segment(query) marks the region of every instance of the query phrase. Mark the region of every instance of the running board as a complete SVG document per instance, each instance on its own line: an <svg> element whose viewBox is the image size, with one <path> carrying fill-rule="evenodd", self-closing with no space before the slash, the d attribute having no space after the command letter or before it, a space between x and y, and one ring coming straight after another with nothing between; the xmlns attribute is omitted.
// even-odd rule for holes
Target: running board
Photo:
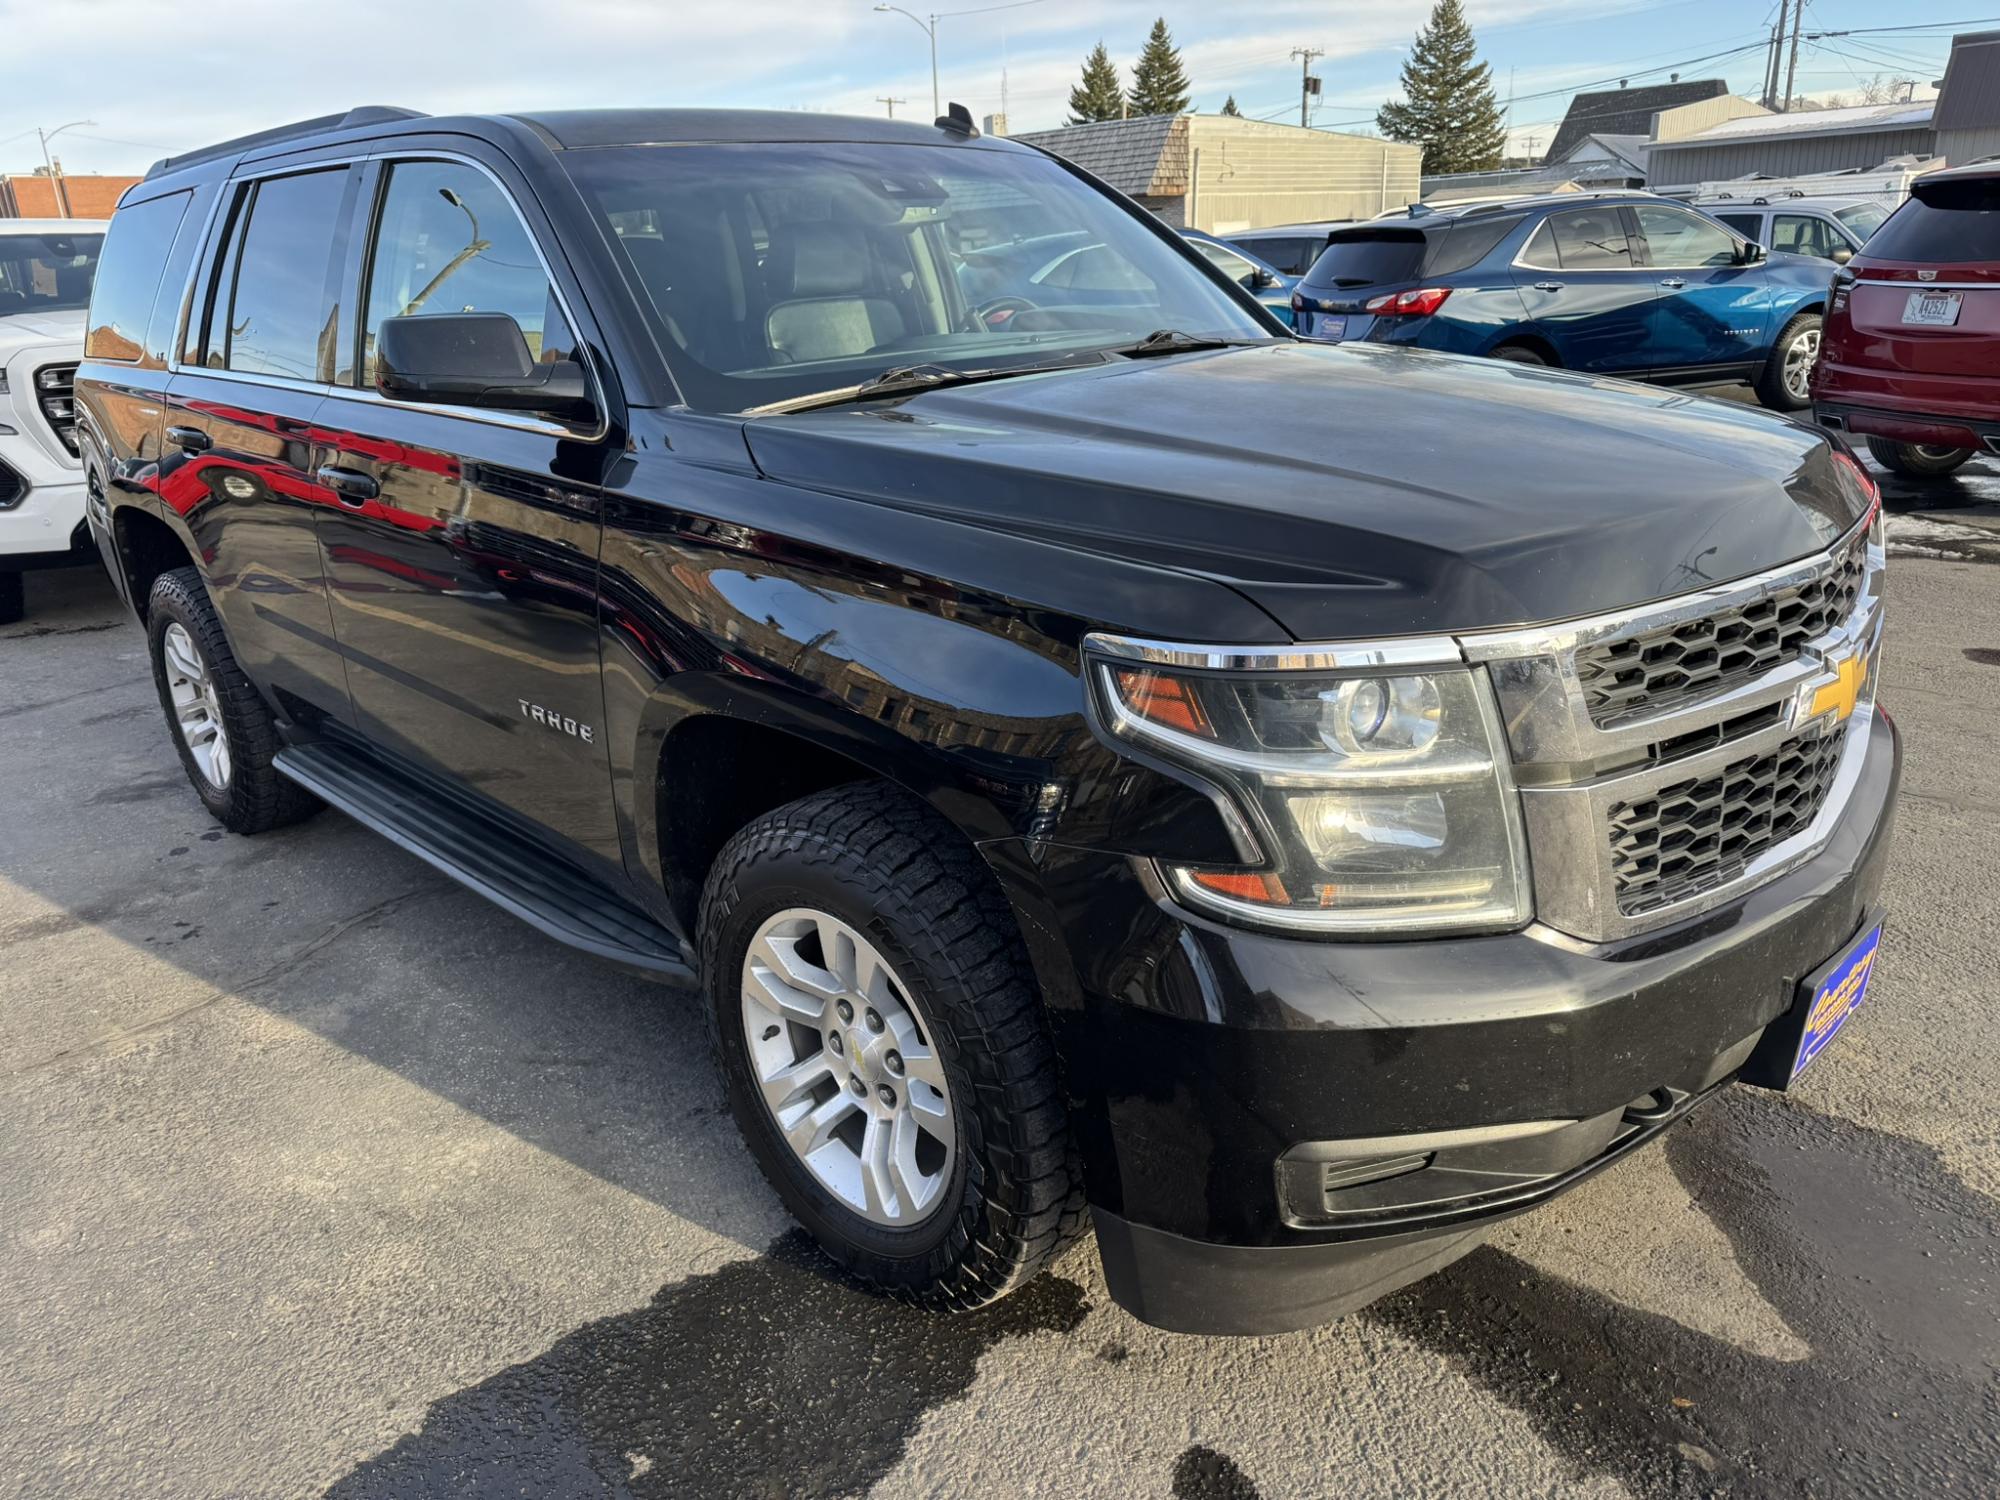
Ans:
<svg viewBox="0 0 2000 1500"><path fill-rule="evenodd" d="M419 786L368 756L338 745L324 742L285 748L273 759L276 770L331 805L556 940L610 962L691 984L695 972L674 933L605 883L557 855L541 849L506 824L467 803Z"/></svg>

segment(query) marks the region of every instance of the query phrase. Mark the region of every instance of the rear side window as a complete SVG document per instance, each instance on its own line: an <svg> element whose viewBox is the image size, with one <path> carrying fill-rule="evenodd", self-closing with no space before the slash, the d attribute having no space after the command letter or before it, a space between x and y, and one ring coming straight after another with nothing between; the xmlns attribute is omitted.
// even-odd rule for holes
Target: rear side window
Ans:
<svg viewBox="0 0 2000 1500"><path fill-rule="evenodd" d="M1973 180L1925 185L1875 232L1866 245L1871 258L1920 262L2000 262L2000 179Z"/></svg>
<svg viewBox="0 0 2000 1500"><path fill-rule="evenodd" d="M1616 209L1565 212L1553 215L1545 228L1546 239L1537 236L1543 246L1553 243L1558 268L1568 270L1623 270L1633 267L1634 258L1621 216Z"/></svg>
<svg viewBox="0 0 2000 1500"><path fill-rule="evenodd" d="M347 176L347 168L258 181L241 212L225 253L224 273L209 331L207 361L208 367L315 382L329 379L335 321L329 271Z"/></svg>
<svg viewBox="0 0 2000 1500"><path fill-rule="evenodd" d="M1427 249L1427 238L1421 231L1401 230L1346 231L1336 236L1315 261L1307 278L1313 286L1347 288L1415 281L1419 277Z"/></svg>
<svg viewBox="0 0 2000 1500"><path fill-rule="evenodd" d="M383 197L372 254L363 337L362 385L374 384L375 344L384 318L477 312L505 313L519 326L531 356L542 363L571 357L575 341L554 301L552 288L530 235L507 196L485 173L460 163L413 161L394 164ZM641 225L634 224L633 239L646 238Z"/></svg>
<svg viewBox="0 0 2000 1500"><path fill-rule="evenodd" d="M1718 220L1743 236L1746 240L1757 242L1762 240L1763 232L1761 216L1752 214L1738 214L1720 213L1714 215Z"/></svg>
<svg viewBox="0 0 2000 1500"><path fill-rule="evenodd" d="M91 299L85 350L88 358L137 362L143 355L143 342L164 267L192 195L184 190L120 209L113 218L98 267Z"/></svg>
<svg viewBox="0 0 2000 1500"><path fill-rule="evenodd" d="M1299 276L1308 268L1326 243L1325 237L1258 238L1238 241L1244 248L1284 274Z"/></svg>
<svg viewBox="0 0 2000 1500"><path fill-rule="evenodd" d="M1421 272L1425 278L1454 274L1465 270L1481 261L1524 221L1521 215L1476 218L1454 224L1447 234L1432 240L1432 256Z"/></svg>

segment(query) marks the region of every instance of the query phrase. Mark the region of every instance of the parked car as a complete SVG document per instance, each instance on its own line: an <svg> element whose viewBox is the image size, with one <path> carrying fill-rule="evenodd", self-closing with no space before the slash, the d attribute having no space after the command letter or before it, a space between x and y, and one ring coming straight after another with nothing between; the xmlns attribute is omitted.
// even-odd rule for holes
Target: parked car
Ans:
<svg viewBox="0 0 2000 1500"><path fill-rule="evenodd" d="M1284 275L1296 278L1304 274L1325 247L1332 231L1348 227L1356 221L1324 221L1237 231L1219 237L1232 246L1256 258Z"/></svg>
<svg viewBox="0 0 2000 1500"><path fill-rule="evenodd" d="M1768 251L1804 255L1845 265L1887 218L1889 211L1875 199L1783 197L1770 199L1697 201L1696 206L1744 238L1763 245Z"/></svg>
<svg viewBox="0 0 2000 1500"><path fill-rule="evenodd" d="M25 612L25 573L39 569L96 560L84 522L84 488L72 413L71 381L82 353L84 321L104 230L103 221L0 219L0 625L20 620Z"/></svg>
<svg viewBox="0 0 2000 1500"><path fill-rule="evenodd" d="M1226 276L1248 290L1271 314L1288 327L1293 323L1291 300L1294 281L1271 265L1223 240L1199 230L1183 230L1182 234L1200 255Z"/></svg>
<svg viewBox="0 0 2000 1500"><path fill-rule="evenodd" d="M1875 948L1899 748L1874 699L1884 560L1876 494L1837 439L1751 410L1492 362L1297 342L1147 212L1045 153L970 128L789 113L641 110L437 119L370 108L218 146L156 166L115 216L77 388L95 535L143 629L168 729L199 800L226 829L255 835L332 804L566 944L698 988L736 1122L786 1207L856 1277L931 1308L968 1309L1019 1287L1093 1224L1112 1297L1151 1323L1203 1332L1265 1332L1319 1323L1454 1259L1496 1223L1631 1153L1737 1077L1784 1086L1858 1004ZM996 328L960 292L954 215L1015 203L1115 257L1141 300L1077 304L1058 286Z"/></svg>
<svg viewBox="0 0 2000 1500"><path fill-rule="evenodd" d="M1549 195L1338 231L1295 293L1296 327L1308 338L1423 348L1675 384L1740 381L1752 385L1764 405L1783 411L1805 407L1827 294L1826 264L1800 256L1775 255L1690 208L1648 194Z"/></svg>
<svg viewBox="0 0 2000 1500"><path fill-rule="evenodd" d="M1910 195L1854 259L1835 273L1824 347L1811 388L1819 424L1863 439L1878 462L1903 475L1934 478L1950 474L1981 450L2000 452L2000 160L1989 159L1918 178Z"/></svg>

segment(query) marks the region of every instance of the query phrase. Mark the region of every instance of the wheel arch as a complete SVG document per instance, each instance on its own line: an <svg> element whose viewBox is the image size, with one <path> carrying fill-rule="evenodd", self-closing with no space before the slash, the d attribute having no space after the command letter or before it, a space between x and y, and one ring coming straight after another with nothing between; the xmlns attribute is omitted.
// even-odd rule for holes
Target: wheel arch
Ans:
<svg viewBox="0 0 2000 1500"><path fill-rule="evenodd" d="M1549 368L1560 369L1564 367L1561 359L1552 342L1540 333L1510 329L1501 336L1497 338L1482 352L1485 357L1492 357L1502 348L1515 347L1530 349L1543 359Z"/></svg>
<svg viewBox="0 0 2000 1500"><path fill-rule="evenodd" d="M109 518L116 561L131 607L142 621L146 618L149 595L156 580L164 573L186 566L201 566L198 552L187 535L144 506L127 504L112 507Z"/></svg>

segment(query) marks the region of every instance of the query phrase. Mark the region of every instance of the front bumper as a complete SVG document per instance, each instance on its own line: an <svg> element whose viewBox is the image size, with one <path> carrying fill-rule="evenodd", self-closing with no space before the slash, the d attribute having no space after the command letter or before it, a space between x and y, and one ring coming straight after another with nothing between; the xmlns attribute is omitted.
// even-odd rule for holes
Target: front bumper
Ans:
<svg viewBox="0 0 2000 1500"><path fill-rule="evenodd" d="M24 456L0 443L0 459L25 478L24 491L14 503L0 509L0 571L14 571L86 561L95 555L85 525L85 484L82 473L46 462L31 465ZM80 556L75 550L79 536L87 547Z"/></svg>
<svg viewBox="0 0 2000 1500"><path fill-rule="evenodd" d="M989 852L1015 903L1057 1025L1108 1282L1114 1299L1148 1323L1192 1332L1262 1333L1309 1326L1357 1307L1471 1249L1494 1222L1561 1192L1669 1127L1740 1068L1763 1029L1790 1007L1796 984L1839 950L1872 909L1883 878L1901 751L1888 715L1875 714L1860 779L1827 843L1814 857L1732 902L1672 927L1593 947L1537 926L1516 934L1431 941L1316 942L1223 926L1174 906L1129 860L1045 845Z"/></svg>

